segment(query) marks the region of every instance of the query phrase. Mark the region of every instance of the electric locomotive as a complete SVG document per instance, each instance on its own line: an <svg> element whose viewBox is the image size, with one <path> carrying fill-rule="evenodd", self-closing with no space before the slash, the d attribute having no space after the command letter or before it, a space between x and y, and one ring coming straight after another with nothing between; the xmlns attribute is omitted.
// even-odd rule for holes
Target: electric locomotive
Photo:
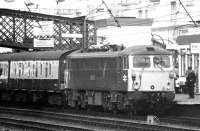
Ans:
<svg viewBox="0 0 200 131"><path fill-rule="evenodd" d="M172 57L171 53L163 49L157 47L151 46L135 46L126 49L122 51L112 52L77 53L72 53L67 56L66 62L68 63L65 69L65 85L68 103L68 105L75 107L75 106L79 106L84 107L88 105L91 106L100 106L107 110L130 110L128 111L144 110L144 108L151 110L160 111L170 103L170 105L173 100L175 95L174 92L174 77Z"/></svg>

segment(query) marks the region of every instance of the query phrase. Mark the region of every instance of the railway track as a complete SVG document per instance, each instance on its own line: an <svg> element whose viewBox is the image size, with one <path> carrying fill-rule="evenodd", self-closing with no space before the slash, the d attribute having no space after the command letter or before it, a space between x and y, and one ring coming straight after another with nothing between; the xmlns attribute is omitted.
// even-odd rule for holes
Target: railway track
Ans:
<svg viewBox="0 0 200 131"><path fill-rule="evenodd" d="M172 123L180 125L186 125L192 127L196 127L200 128L200 106L198 105L176 105L170 114L171 115L165 116L160 117L160 121L167 123Z"/></svg>
<svg viewBox="0 0 200 131"><path fill-rule="evenodd" d="M73 125L59 124L42 122L24 119L17 118L13 117L12 118L4 117L0 117L0 121L1 125L3 125L9 127L14 127L20 129L27 130L44 131L56 131L73 130L90 131L94 131L93 128L85 127L86 126Z"/></svg>
<svg viewBox="0 0 200 131"><path fill-rule="evenodd" d="M149 124L145 121L133 120L105 117L94 116L82 115L66 113L58 113L46 111L23 109L12 108L0 107L0 123L4 124L8 123L9 124L13 124L17 123L17 125L25 126L29 127L33 129L48 130L89 130L120 130L128 131L126 130L151 131L159 131L163 130L168 131L195 131L199 130L198 128L194 128L190 127L174 125L170 124L160 123ZM34 126L35 127L31 127L29 126Z"/></svg>
<svg viewBox="0 0 200 131"><path fill-rule="evenodd" d="M170 124L172 123L175 124L182 126L181 125L185 126L186 125L190 127L194 127L199 128L200 131L200 118L195 117L183 116L173 116L169 117L161 118L159 120L162 122Z"/></svg>

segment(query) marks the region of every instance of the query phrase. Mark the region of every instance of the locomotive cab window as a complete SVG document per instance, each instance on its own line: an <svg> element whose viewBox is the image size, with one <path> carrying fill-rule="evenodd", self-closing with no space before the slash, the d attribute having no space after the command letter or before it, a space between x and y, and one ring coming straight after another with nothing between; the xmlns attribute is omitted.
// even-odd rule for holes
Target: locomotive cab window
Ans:
<svg viewBox="0 0 200 131"><path fill-rule="evenodd" d="M150 57L148 56L134 56L133 59L133 67L138 68L146 68L150 67Z"/></svg>
<svg viewBox="0 0 200 131"><path fill-rule="evenodd" d="M156 69L158 67L165 68L169 68L170 66L170 60L169 56L154 56L153 59L153 65Z"/></svg>

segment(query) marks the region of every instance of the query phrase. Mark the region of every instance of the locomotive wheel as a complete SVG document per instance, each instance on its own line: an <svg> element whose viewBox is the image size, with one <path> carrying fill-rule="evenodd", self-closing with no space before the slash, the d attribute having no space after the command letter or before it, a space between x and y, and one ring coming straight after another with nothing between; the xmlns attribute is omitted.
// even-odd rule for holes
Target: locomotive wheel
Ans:
<svg viewBox="0 0 200 131"><path fill-rule="evenodd" d="M17 93L13 94L12 98L14 102L20 103L24 103L23 104L27 102L27 94L26 96L25 92L15 92Z"/></svg>
<svg viewBox="0 0 200 131"><path fill-rule="evenodd" d="M11 101L11 97L12 95L8 92L2 92L1 95L1 100L6 102L10 102Z"/></svg>
<svg viewBox="0 0 200 131"><path fill-rule="evenodd" d="M114 103L112 105L112 112L115 116L118 112L118 110L117 105L118 104Z"/></svg>

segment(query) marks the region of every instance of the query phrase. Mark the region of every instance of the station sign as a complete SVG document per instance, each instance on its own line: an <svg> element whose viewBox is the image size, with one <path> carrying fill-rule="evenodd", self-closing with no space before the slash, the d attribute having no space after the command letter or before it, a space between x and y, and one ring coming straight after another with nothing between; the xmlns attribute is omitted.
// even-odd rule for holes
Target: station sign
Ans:
<svg viewBox="0 0 200 131"><path fill-rule="evenodd" d="M54 40L53 35L54 31L53 29L54 25L53 21L40 21L38 22L34 22L34 27L33 31L34 37L34 47L54 47Z"/></svg>
<svg viewBox="0 0 200 131"><path fill-rule="evenodd" d="M81 34L74 34L64 33L63 32L62 37L69 38L83 38L83 35Z"/></svg>
<svg viewBox="0 0 200 131"><path fill-rule="evenodd" d="M190 47L191 53L198 53L199 55L200 51L200 43L191 43Z"/></svg>

